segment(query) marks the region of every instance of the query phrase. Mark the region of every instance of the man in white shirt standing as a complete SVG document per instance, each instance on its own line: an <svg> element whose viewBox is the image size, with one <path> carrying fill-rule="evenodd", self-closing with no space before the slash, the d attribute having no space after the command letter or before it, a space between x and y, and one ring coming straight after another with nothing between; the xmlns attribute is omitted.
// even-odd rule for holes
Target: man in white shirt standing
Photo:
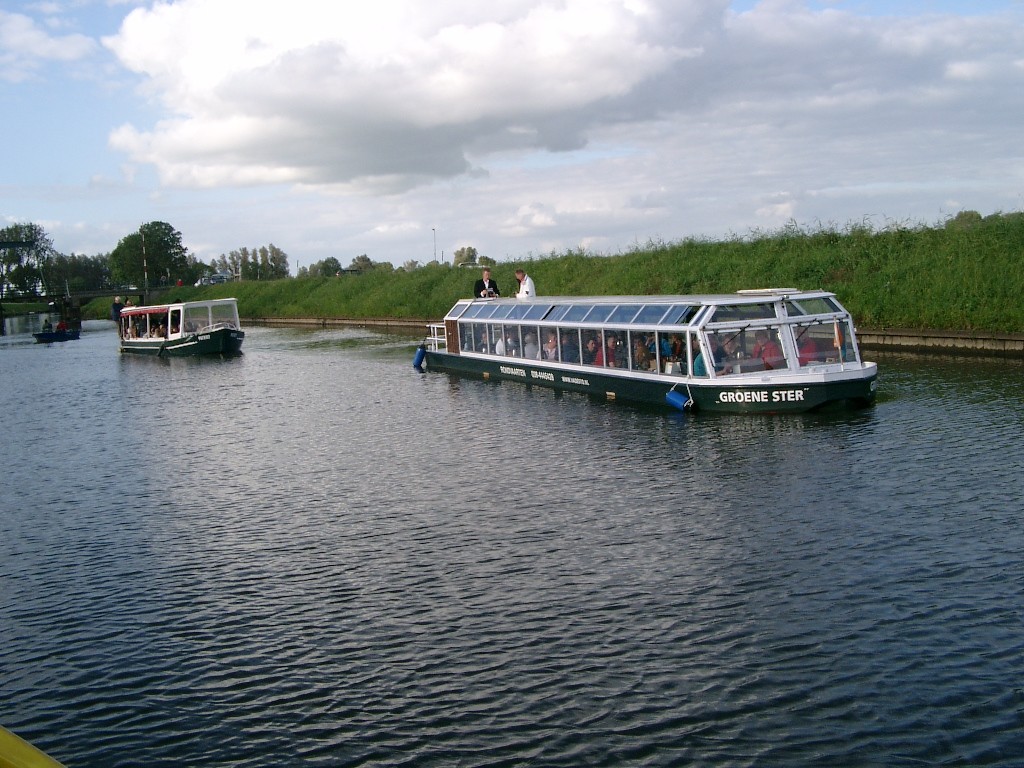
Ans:
<svg viewBox="0 0 1024 768"><path fill-rule="evenodd" d="M519 283L519 290L515 296L520 299L529 298L534 298L536 294L535 286L533 280L525 272L522 268L515 269L515 275Z"/></svg>

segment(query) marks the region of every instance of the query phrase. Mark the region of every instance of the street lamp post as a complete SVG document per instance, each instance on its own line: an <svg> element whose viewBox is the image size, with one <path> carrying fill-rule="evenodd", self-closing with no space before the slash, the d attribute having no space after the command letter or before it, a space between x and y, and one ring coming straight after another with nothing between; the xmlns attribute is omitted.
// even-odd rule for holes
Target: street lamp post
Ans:
<svg viewBox="0 0 1024 768"><path fill-rule="evenodd" d="M436 237L436 228L432 228L433 238L433 259L436 264L437 261Z"/></svg>

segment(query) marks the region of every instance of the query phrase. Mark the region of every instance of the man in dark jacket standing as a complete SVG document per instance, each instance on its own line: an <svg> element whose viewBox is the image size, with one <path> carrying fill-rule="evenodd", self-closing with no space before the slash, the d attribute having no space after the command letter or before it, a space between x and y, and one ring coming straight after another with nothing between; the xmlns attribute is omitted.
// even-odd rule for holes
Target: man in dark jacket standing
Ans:
<svg viewBox="0 0 1024 768"><path fill-rule="evenodd" d="M482 278L477 280L474 287L474 298L491 298L500 296L500 292L497 284L490 276L491 272L489 267L484 267L482 273Z"/></svg>

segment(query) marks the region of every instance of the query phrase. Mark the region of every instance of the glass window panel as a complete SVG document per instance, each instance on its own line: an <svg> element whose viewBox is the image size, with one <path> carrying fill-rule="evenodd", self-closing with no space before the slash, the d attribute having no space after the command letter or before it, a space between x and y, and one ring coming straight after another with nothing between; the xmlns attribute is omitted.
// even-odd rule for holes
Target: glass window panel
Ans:
<svg viewBox="0 0 1024 768"><path fill-rule="evenodd" d="M482 308L478 314L477 317L481 319L493 317L497 311L501 308L501 305L491 304Z"/></svg>
<svg viewBox="0 0 1024 768"><path fill-rule="evenodd" d="M587 314L583 321L588 322L605 322L615 307L611 305L596 305Z"/></svg>
<svg viewBox="0 0 1024 768"><path fill-rule="evenodd" d="M581 355L583 365L592 365L596 364L597 355L602 343L601 333L591 330L585 330L581 332L582 342Z"/></svg>
<svg viewBox="0 0 1024 768"><path fill-rule="evenodd" d="M560 358L560 347L556 328L541 328L541 335L542 342L541 351L541 357L546 360L553 361L558 361Z"/></svg>
<svg viewBox="0 0 1024 768"><path fill-rule="evenodd" d="M528 308L524 316L527 319L538 320L543 318L547 313L550 308L550 305L540 304L534 304Z"/></svg>
<svg viewBox="0 0 1024 768"><path fill-rule="evenodd" d="M836 337L834 323L817 323L808 325L797 325L792 328L798 352L799 365L802 367L839 362L839 354L836 348Z"/></svg>
<svg viewBox="0 0 1024 768"><path fill-rule="evenodd" d="M654 332L638 331L628 331L630 355L630 364L632 369L643 371L657 370L657 362L655 336Z"/></svg>
<svg viewBox="0 0 1024 768"><path fill-rule="evenodd" d="M539 329L535 326L522 326L522 340L523 344L522 349L522 357L526 359L536 360L541 358Z"/></svg>
<svg viewBox="0 0 1024 768"><path fill-rule="evenodd" d="M225 304L215 304L211 306L211 315L213 324L220 324L232 328L238 328L237 310L236 306L230 302Z"/></svg>
<svg viewBox="0 0 1024 768"><path fill-rule="evenodd" d="M697 312L698 307L693 305L673 305L668 313L665 315L660 324L681 325L689 323Z"/></svg>
<svg viewBox="0 0 1024 768"><path fill-rule="evenodd" d="M498 305L491 316L492 319L503 319L507 318L509 314L515 307L515 305Z"/></svg>
<svg viewBox="0 0 1024 768"><path fill-rule="evenodd" d="M617 305L608 318L608 322L617 323L630 323L640 310L641 305Z"/></svg>
<svg viewBox="0 0 1024 768"><path fill-rule="evenodd" d="M655 324L659 322L669 309L671 305L661 304L644 305L632 322L639 324Z"/></svg>
<svg viewBox="0 0 1024 768"><path fill-rule="evenodd" d="M561 320L569 309L569 305L559 305L554 307L552 311L547 318L549 322L557 322Z"/></svg>
<svg viewBox="0 0 1024 768"><path fill-rule="evenodd" d="M774 303L758 303L757 304L723 305L717 307L710 322L726 322L743 320L776 319Z"/></svg>
<svg viewBox="0 0 1024 768"><path fill-rule="evenodd" d="M818 298L802 299L788 302L790 315L809 314L825 314L840 311L838 307L833 300L827 297ZM799 311L794 312L793 305L796 305Z"/></svg>
<svg viewBox="0 0 1024 768"><path fill-rule="evenodd" d="M567 322L578 322L582 320L590 310L591 305L578 304L574 305L571 305L562 319Z"/></svg>
<svg viewBox="0 0 1024 768"><path fill-rule="evenodd" d="M522 319L529 307L528 305L517 304L512 306L507 316L508 319Z"/></svg>
<svg viewBox="0 0 1024 768"><path fill-rule="evenodd" d="M463 319L471 319L477 317L481 310L485 308L488 305L480 304L475 305L471 305L468 309L462 316Z"/></svg>
<svg viewBox="0 0 1024 768"><path fill-rule="evenodd" d="M579 330L575 328L567 328L563 327L558 329L561 352L561 360L568 363L581 364L580 355Z"/></svg>

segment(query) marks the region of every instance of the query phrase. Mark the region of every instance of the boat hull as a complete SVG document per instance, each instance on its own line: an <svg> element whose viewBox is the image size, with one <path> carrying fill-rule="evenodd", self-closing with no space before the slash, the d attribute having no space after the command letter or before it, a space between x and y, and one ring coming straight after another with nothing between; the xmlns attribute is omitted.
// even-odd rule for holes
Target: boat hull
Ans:
<svg viewBox="0 0 1024 768"><path fill-rule="evenodd" d="M215 355L235 355L240 353L245 334L242 330L223 328L208 332L184 335L180 338L167 340L159 339L122 339L120 348L122 353L164 357L185 357Z"/></svg>
<svg viewBox="0 0 1024 768"><path fill-rule="evenodd" d="M78 340L81 332L77 329L70 329L65 331L53 331L33 333L36 343L47 343L62 342L74 340Z"/></svg>
<svg viewBox="0 0 1024 768"><path fill-rule="evenodd" d="M520 358L494 359L427 350L425 356L426 369L472 376L489 380L505 380L588 394L608 399L668 406L666 396L670 392L680 393L694 410L709 412L749 413L795 413L811 411L835 404L859 407L871 404L875 398L878 368L870 364L843 379L819 380L797 375L770 382L697 380L654 374L641 377L627 373L616 375L605 373L599 369L534 363Z"/></svg>

